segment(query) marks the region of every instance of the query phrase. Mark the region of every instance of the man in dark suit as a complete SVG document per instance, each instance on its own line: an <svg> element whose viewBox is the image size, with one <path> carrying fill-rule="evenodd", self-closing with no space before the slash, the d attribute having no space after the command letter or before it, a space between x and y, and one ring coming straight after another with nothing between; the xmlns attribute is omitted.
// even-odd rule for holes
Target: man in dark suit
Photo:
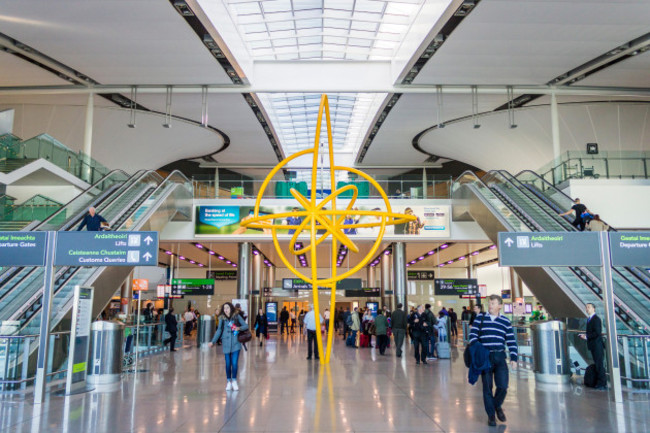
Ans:
<svg viewBox="0 0 650 433"><path fill-rule="evenodd" d="M607 390L607 382L604 364L604 346L602 336L602 323L600 318L595 313L595 308L594 304L588 303L586 306L586 310L588 317L586 328L586 334L580 334L582 338L587 340L587 346L592 355L596 369L597 379L596 389L601 390Z"/></svg>
<svg viewBox="0 0 650 433"><path fill-rule="evenodd" d="M168 314L165 316L166 330L170 334L170 338L164 340L164 345L170 344L170 351L173 352L175 351L175 344L177 336L177 320L174 314L173 315L174 309L170 307Z"/></svg>

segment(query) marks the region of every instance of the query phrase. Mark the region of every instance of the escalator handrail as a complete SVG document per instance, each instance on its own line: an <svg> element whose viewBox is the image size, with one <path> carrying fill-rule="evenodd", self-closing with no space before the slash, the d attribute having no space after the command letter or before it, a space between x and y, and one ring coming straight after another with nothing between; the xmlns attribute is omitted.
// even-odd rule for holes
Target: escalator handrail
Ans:
<svg viewBox="0 0 650 433"><path fill-rule="evenodd" d="M563 196L571 202L575 202L575 200L559 189L554 185L549 182L537 173L531 170L523 170L512 177L519 178L517 177L523 174L531 174L540 180L551 189ZM610 231L618 231L614 228L604 220L600 220L608 226Z"/></svg>
<svg viewBox="0 0 650 433"><path fill-rule="evenodd" d="M121 173L125 175L127 182L131 177L127 173L120 169L115 169L110 172L88 188L84 190L54 213L37 225L31 230L37 230L41 226L47 223L54 218L63 211L75 201L80 197L97 186L98 185L107 180L108 177L117 174ZM84 209L84 213L87 211Z"/></svg>

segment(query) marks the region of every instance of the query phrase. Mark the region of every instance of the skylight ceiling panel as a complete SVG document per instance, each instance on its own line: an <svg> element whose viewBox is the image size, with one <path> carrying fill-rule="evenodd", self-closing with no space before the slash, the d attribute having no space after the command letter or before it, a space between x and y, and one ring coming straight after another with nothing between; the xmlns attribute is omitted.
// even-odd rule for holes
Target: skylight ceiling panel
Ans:
<svg viewBox="0 0 650 433"><path fill-rule="evenodd" d="M322 18L322 11L319 7L319 9L313 9L294 11L293 14L296 20L311 19L318 19Z"/></svg>
<svg viewBox="0 0 650 433"><path fill-rule="evenodd" d="M383 13L387 2L382 1L366 0L357 0L355 3L355 10L358 11L368 12Z"/></svg>
<svg viewBox="0 0 650 433"><path fill-rule="evenodd" d="M381 19L382 23L387 24L395 24L404 25L408 26L411 22L411 17L410 17L406 15L401 15L385 14L382 20Z"/></svg>
<svg viewBox="0 0 650 433"><path fill-rule="evenodd" d="M267 20L266 24L270 32L284 31L289 30L293 31L294 29L294 22L292 21L272 21L268 22Z"/></svg>
<svg viewBox="0 0 650 433"><path fill-rule="evenodd" d="M271 41L267 38L264 39L256 40L249 41L248 43L251 48L256 49L267 48L271 48L272 46Z"/></svg>
<svg viewBox="0 0 650 433"><path fill-rule="evenodd" d="M274 55L274 51L273 48L270 48L264 47L262 48L253 48L253 51L256 56L260 55L261 56L265 56Z"/></svg>
<svg viewBox="0 0 650 433"><path fill-rule="evenodd" d="M244 15L238 15L236 19L236 20L239 25L248 24L258 23L262 22L263 18L263 14L248 14Z"/></svg>
<svg viewBox="0 0 650 433"><path fill-rule="evenodd" d="M394 24L382 23L379 28L379 32L384 33L390 33L400 35L406 32L406 31L408 27L407 25L399 24Z"/></svg>
<svg viewBox="0 0 650 433"><path fill-rule="evenodd" d="M261 7L262 5L262 10L266 13L278 12L283 11L291 11L292 9L290 0L266 0L264 1L260 1Z"/></svg>
<svg viewBox="0 0 650 433"><path fill-rule="evenodd" d="M276 55L284 54L285 55L289 54L294 57L295 57L295 50L296 52L295 46L288 46L280 47L276 46L274 49Z"/></svg>
<svg viewBox="0 0 650 433"><path fill-rule="evenodd" d="M278 31L273 31L269 32L271 38L273 39L290 38L294 38L297 36L294 30L280 30Z"/></svg>
<svg viewBox="0 0 650 433"><path fill-rule="evenodd" d="M390 14L397 15L410 16L416 13L421 6L418 4L419 2L408 3L396 2L388 2L385 10L385 14Z"/></svg>
<svg viewBox="0 0 650 433"><path fill-rule="evenodd" d="M296 24L297 27L296 32L298 36L305 36L322 35L321 20L319 20L318 19L319 23L317 26L311 27L300 27L302 21L297 21Z"/></svg>
<svg viewBox="0 0 650 433"><path fill-rule="evenodd" d="M323 24L325 28L342 29L348 29L350 24L350 20L340 19L325 18Z"/></svg>
<svg viewBox="0 0 650 433"><path fill-rule="evenodd" d="M310 9L323 9L323 0L293 0L292 2L293 6L293 10L297 11L301 10Z"/></svg>
<svg viewBox="0 0 650 433"><path fill-rule="evenodd" d="M377 39L394 42L398 44L401 39L401 35L400 34L383 32L380 30L377 34Z"/></svg>
<svg viewBox="0 0 650 433"><path fill-rule="evenodd" d="M372 45L373 41L368 39L350 38L348 40L348 44L352 46L362 47L366 48L370 48ZM367 55L367 50L366 53Z"/></svg>
<svg viewBox="0 0 650 433"><path fill-rule="evenodd" d="M265 21L270 22L278 22L293 21L295 18L292 12L275 12L273 13L267 13L264 17Z"/></svg>
<svg viewBox="0 0 650 433"><path fill-rule="evenodd" d="M291 46L295 48L296 47L298 43L298 39L294 37L292 38L277 38L273 39L273 43L274 47L282 47Z"/></svg>
<svg viewBox="0 0 650 433"><path fill-rule="evenodd" d="M374 39L376 36L376 32L374 31L354 30L350 30L348 34L349 37L360 38L370 39Z"/></svg>
<svg viewBox="0 0 650 433"><path fill-rule="evenodd" d="M382 14L380 13L373 13L367 12L355 11L352 17L352 19L356 21L379 22L382 18Z"/></svg>
<svg viewBox="0 0 650 433"><path fill-rule="evenodd" d="M261 10L258 1L253 2L237 3L229 3L230 7L235 11L237 15L254 14L261 14Z"/></svg>
<svg viewBox="0 0 650 433"><path fill-rule="evenodd" d="M263 23L254 23L252 24L245 24L241 26L244 31L245 34L247 34L259 32L266 32L267 30L266 25Z"/></svg>
<svg viewBox="0 0 650 433"><path fill-rule="evenodd" d="M373 33L377 31L379 27L379 23L378 22L356 21L352 21L351 25L351 29L353 30L357 30L369 32L373 32Z"/></svg>
<svg viewBox="0 0 650 433"><path fill-rule="evenodd" d="M347 37L341 36L324 36L323 39L323 43L326 44L332 44L345 45L347 42Z"/></svg>
<svg viewBox="0 0 650 433"><path fill-rule="evenodd" d="M323 35L342 36L348 36L348 29L346 28L338 28L324 27L322 31L323 31Z"/></svg>
<svg viewBox="0 0 650 433"><path fill-rule="evenodd" d="M327 51L332 52L340 52L345 53L346 51L346 46L344 45L340 45L324 43L323 46L323 50L327 52Z"/></svg>
<svg viewBox="0 0 650 433"><path fill-rule="evenodd" d="M306 19L295 20L295 26L297 30L310 29L317 29L319 34L321 28L323 25L323 20L318 18L310 18Z"/></svg>
<svg viewBox="0 0 650 433"><path fill-rule="evenodd" d="M323 42L323 37L319 35L320 36L307 36L299 37L298 41L301 46L304 46L314 44L318 44L320 49L320 44L324 43ZM308 47L311 49L314 47Z"/></svg>

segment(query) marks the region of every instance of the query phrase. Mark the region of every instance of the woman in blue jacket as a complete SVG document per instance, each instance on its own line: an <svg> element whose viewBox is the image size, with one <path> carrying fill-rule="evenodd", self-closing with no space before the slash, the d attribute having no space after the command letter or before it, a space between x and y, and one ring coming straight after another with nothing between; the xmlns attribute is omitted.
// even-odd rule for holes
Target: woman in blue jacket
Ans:
<svg viewBox="0 0 650 433"><path fill-rule="evenodd" d="M248 326L242 317L236 313L234 306L229 301L223 304L219 314L219 326L210 344L211 348L221 338L223 352L225 356L225 364L227 380L226 390L233 390L237 391L239 388L237 382L238 360L241 348L240 344L237 337L239 331L247 330Z"/></svg>

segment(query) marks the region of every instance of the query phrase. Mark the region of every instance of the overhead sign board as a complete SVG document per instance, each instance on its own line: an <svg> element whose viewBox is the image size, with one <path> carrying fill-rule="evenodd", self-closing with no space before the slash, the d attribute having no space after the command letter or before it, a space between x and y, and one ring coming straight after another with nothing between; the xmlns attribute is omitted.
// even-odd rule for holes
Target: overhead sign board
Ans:
<svg viewBox="0 0 650 433"><path fill-rule="evenodd" d="M58 233L56 248L55 265L60 266L157 266L158 248L158 232L151 231L135 232L125 232L63 231Z"/></svg>
<svg viewBox="0 0 650 433"><path fill-rule="evenodd" d="M45 266L46 239L47 232L0 232L0 266Z"/></svg>
<svg viewBox="0 0 650 433"><path fill-rule="evenodd" d="M479 289L477 279L434 279L434 291L435 295L468 296L473 296L479 294Z"/></svg>
<svg viewBox="0 0 650 433"><path fill-rule="evenodd" d="M299 278L284 278L282 288L285 290L293 291L302 290L311 290L313 285ZM337 282L336 290L360 290L362 287L362 279L358 278L347 278ZM319 290L329 290L329 287L319 287Z"/></svg>
<svg viewBox="0 0 650 433"><path fill-rule="evenodd" d="M411 270L407 271L407 279L410 280L429 281L434 280L434 272L433 270L423 271L409 271Z"/></svg>
<svg viewBox="0 0 650 433"><path fill-rule="evenodd" d="M215 281L212 279L172 279L171 289L172 291L172 296L177 296L184 295L188 296L193 295L214 295L214 287Z"/></svg>
<svg viewBox="0 0 650 433"><path fill-rule="evenodd" d="M504 266L601 266L600 246L597 232L499 232L498 241L499 265Z"/></svg>
<svg viewBox="0 0 650 433"><path fill-rule="evenodd" d="M215 281L236 280L237 278L237 270L210 270L206 272L206 278L210 279L214 279Z"/></svg>
<svg viewBox="0 0 650 433"><path fill-rule="evenodd" d="M610 232L609 237L612 266L633 266L646 267L650 266L650 232Z"/></svg>
<svg viewBox="0 0 650 433"><path fill-rule="evenodd" d="M363 288L356 290L345 290L345 297L380 297L380 287L371 287L369 288Z"/></svg>
<svg viewBox="0 0 650 433"><path fill-rule="evenodd" d="M149 280L147 279L134 279L132 285L132 290L135 291L147 291L148 289Z"/></svg>

